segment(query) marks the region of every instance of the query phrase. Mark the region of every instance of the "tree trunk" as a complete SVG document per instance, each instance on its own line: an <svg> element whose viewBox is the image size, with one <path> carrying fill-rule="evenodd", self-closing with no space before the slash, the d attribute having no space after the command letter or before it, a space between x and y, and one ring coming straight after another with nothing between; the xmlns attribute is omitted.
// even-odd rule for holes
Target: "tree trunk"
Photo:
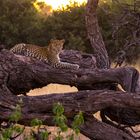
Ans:
<svg viewBox="0 0 140 140"><path fill-rule="evenodd" d="M100 0L88 0L86 8L86 13L85 17L87 30L88 37L90 41L91 45L94 50L95 56L96 54L97 62L97 67L101 69L104 68L108 68L110 67L108 54L106 50L104 42L99 28L97 16L96 10L98 6L98 1Z"/></svg>
<svg viewBox="0 0 140 140"><path fill-rule="evenodd" d="M88 0L86 8L86 13L85 17L87 30L88 37L91 43L91 45L94 50L95 56L96 54L97 62L97 67L101 69L104 68L108 68L110 67L109 63L109 59L105 46L101 33L99 28L97 14L96 12L98 5L99 0ZM129 116L132 112L129 110L123 110L111 108L109 108L102 110L101 113L102 120L107 123L110 123L106 117L106 116L112 119L113 120L119 120L121 124L121 120L123 120L123 124L126 120L127 124L131 124L131 121L129 121ZM123 117L118 116L120 117L117 116L118 112L125 114L128 117L121 116ZM136 89L134 90L140 90L138 89L140 88ZM109 89L107 86L105 87ZM129 73L128 71L127 74Z"/></svg>
<svg viewBox="0 0 140 140"><path fill-rule="evenodd" d="M14 94L24 94L30 90L31 89L44 86L51 83L67 84L72 86L76 86L79 90L83 90L94 89L94 85L98 83L117 83L121 84L124 89L125 90L131 92L135 92L135 90L138 79L139 74L137 70L131 67L127 67L114 69L106 69L98 70L100 69L95 69L85 64L87 63L85 59L84 57L83 59L82 54L80 54L76 53L76 57L72 57L71 58L71 53L67 54L67 56L71 62L72 63L76 62L80 65L80 69L78 70L62 69L56 69L40 61L26 57L18 55L14 55L8 51L4 50L0 53L1 62L0 60L0 69L1 71L0 78L1 76L0 83L6 85L10 91ZM91 58L91 64L92 62L92 56ZM72 54L74 54L74 50L73 52ZM81 67L84 66L84 68Z"/></svg>
<svg viewBox="0 0 140 140"><path fill-rule="evenodd" d="M1 93L0 100L1 101L0 108L0 120L3 121L8 121L9 116L14 108L19 102L22 98L22 118L19 122L20 124L29 125L30 125L30 121L35 118L41 119L42 120L44 124L50 125L54 125L53 119L53 115L52 110L54 103L61 102L65 109L65 114L68 119L69 125L72 120L74 116L79 110L82 111L85 117L85 123L80 128L82 133L86 135L88 137L92 139L95 138L95 139L112 140L112 136L114 140L123 140L124 138L128 140L133 140L133 138L126 133L114 127L98 121L91 115L94 114L94 113L107 107L112 107L125 108L130 109L134 111L140 112L140 94L135 94L137 95L120 92L96 90L97 91L80 91L76 93L58 94L46 95L33 97L25 96L12 96L8 95L6 89L4 90L0 89L2 94ZM138 114L137 113L137 117L140 117ZM140 120L139 118L139 122L140 124Z"/></svg>
<svg viewBox="0 0 140 140"><path fill-rule="evenodd" d="M69 53L66 51L60 56L64 56L63 61L65 58L65 52L71 62L80 64L80 70L73 70L57 69L53 68L47 64L28 57L21 56L13 54L6 50L2 50L0 53L0 93L0 121L7 121L9 116L12 112L16 105L22 98L22 118L19 123L21 124L28 125L33 118L37 118L43 120L44 124L54 125L53 118L52 108L53 104L57 102L61 102L65 109L65 114L68 119L68 124L70 127L72 119L76 113L80 110L82 111L85 117L85 123L80 128L82 133L92 139L112 140L112 136L116 140L123 140L124 138L129 140L133 140L134 138L124 131L102 122L97 121L92 115L98 111L103 110L107 108L113 108L113 110L122 109L132 111L129 115L129 119L124 120L122 119L121 123L131 125L140 124L140 94L129 93L130 92L135 92L135 89L140 86L138 82L139 73L136 69L129 67L120 68L114 69L101 69L103 70L94 69L85 64L87 57L83 57L82 58L83 54L73 51L73 53ZM81 91L75 93L61 94L56 94L33 97L25 96L15 96L18 94L24 93L31 89L44 86L50 83L56 83L73 85L77 87ZM118 91L102 90L82 90L84 89L93 89L93 85L97 83L120 83L122 86L128 93ZM123 114L119 112L119 116L115 117L116 118L128 118L127 114ZM88 59L92 61L92 57L89 55ZM72 56L75 52L75 57ZM109 117L114 119L114 116ZM114 120L119 123L117 119Z"/></svg>

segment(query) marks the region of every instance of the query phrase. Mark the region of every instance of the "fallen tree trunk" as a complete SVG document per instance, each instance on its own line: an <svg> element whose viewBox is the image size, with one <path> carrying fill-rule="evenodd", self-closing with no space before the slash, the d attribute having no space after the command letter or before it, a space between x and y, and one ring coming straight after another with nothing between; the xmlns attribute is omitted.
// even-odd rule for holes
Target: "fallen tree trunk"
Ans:
<svg viewBox="0 0 140 140"><path fill-rule="evenodd" d="M7 121L9 116L21 98L23 102L22 107L22 118L19 123L29 125L31 120L34 118L38 118L43 120L44 124L54 125L53 120L52 106L56 102L61 102L65 109L65 114L68 118L69 122L71 122L73 117L79 110L83 111L85 118L85 124L81 128L81 132L87 136L92 139L101 139L112 140L112 137L116 137L116 140L125 138L129 140L134 138L125 132L103 122L99 122L93 118L92 114L104 109L108 108L112 108L116 110L116 108L126 109L132 112L129 114L129 121L124 124L131 124L128 122L132 120L133 122L131 125L140 124L140 114L139 116L140 108L140 94L118 92L107 90L98 90L94 91L92 90L80 91L76 93L62 94L55 95L57 94L50 95L33 97L23 96L15 96L19 94L24 94L31 89L44 86L50 83L54 83L67 84L75 86L80 90L87 89L94 89L94 85L98 83L111 83L120 83L125 90L129 92L135 92L136 87L139 87L138 80L139 74L137 70L131 67L127 67L114 69L101 69L103 70L94 69L94 56L80 53L76 52L71 53L65 52L61 55L63 60L65 60L65 56L69 57L69 62L74 62L80 65L80 70L72 70L56 69L40 61L26 57L12 54L7 50L2 50L0 53L0 94L0 121ZM87 59L91 60L89 62L93 63L93 68L86 64ZM127 117L127 114L121 114L121 116ZM110 128L112 132L108 132ZM70 56L76 53L73 57ZM134 112L138 112L135 115ZM117 136L115 135L117 130ZM123 120L121 123L123 124ZM104 136L106 133L106 137ZM93 122L94 124L90 123ZM103 131L96 131L101 130ZM64 54L67 53L67 55Z"/></svg>
<svg viewBox="0 0 140 140"><path fill-rule="evenodd" d="M78 90L95 89L94 85L98 83L117 83L121 84L123 88L127 91L131 92L135 92L135 90L138 79L139 74L137 70L131 67L122 68L114 69L102 69L102 70L90 68L83 68L81 67L85 61L82 57L79 61L79 64L81 63L80 68L79 70L75 70L57 69L53 68L47 64L44 63L40 61L38 61L34 59L30 59L29 57L19 56L13 54L8 51L4 50L0 53L1 62L0 60L0 72L1 70L0 79L0 83L6 85L10 91L14 94L26 94L29 90L34 88L46 86L48 84L52 83L67 84L73 86L77 86ZM74 59L70 62L75 62L79 60ZM79 56L80 58L80 53ZM70 54L69 57L70 59Z"/></svg>
<svg viewBox="0 0 140 140"><path fill-rule="evenodd" d="M85 124L81 127L79 128L81 128L81 132L85 135L90 137L91 140L113 140L111 139L116 140L125 140L123 139L130 140L134 140L133 136L131 136L123 131L119 129L116 128L104 123L99 121L94 118L89 117L88 119L86 115L87 120L86 118Z"/></svg>
<svg viewBox="0 0 140 140"><path fill-rule="evenodd" d="M114 69L101 69L103 70L96 69L96 60L94 56L90 54L81 53L77 51L66 51L61 55L62 61L66 61L72 63L76 63L80 65L80 70L72 70L56 69L40 61L26 57L15 55L3 49L0 53L0 100L0 122L8 121L10 115L16 107L20 102L21 106L22 117L19 123L29 126L32 119L37 118L43 120L43 123L49 125L54 125L53 118L53 114L52 110L54 103L58 102L62 103L65 109L65 114L68 119L68 124L70 127L74 115L81 111L83 112L85 118L85 122L80 128L82 133L87 136L91 139L106 140L133 140L135 139L131 132L129 132L124 129L120 128L120 124L132 126L140 123L140 77L138 71L135 69L130 67L126 67ZM96 13L96 9L98 4L98 0L88 0L86 11L86 22L88 34L90 41L96 55L98 68L108 68L110 67L108 55L104 44L103 39L99 30L98 22ZM77 87L79 91L75 93L61 94L56 94L33 97L23 96L31 89L39 87L42 87L50 83L66 84ZM103 122L96 120L93 115L96 111L101 111L104 118ZM107 89L114 89L113 84L120 84L126 92L118 91L112 91ZM111 124L110 120L108 125L108 120L106 116L117 123L118 125ZM99 85L99 89L105 89L103 90L97 90ZM25 94L21 96L15 96L21 94ZM137 94L135 93L137 90Z"/></svg>
<svg viewBox="0 0 140 140"><path fill-rule="evenodd" d="M99 122L93 118L92 114L98 111L107 107L114 107L130 109L136 111L140 111L140 94L133 94L120 92L96 90L97 91L91 91L87 90L89 91L80 91L76 93L60 94L56 94L48 95L33 97L19 96L21 97L15 96L7 96L2 90L1 93L2 93L0 97L0 120L3 121L3 120L8 121L9 116L12 112L12 111L18 102L22 99L22 118L19 123L26 125L30 125L30 121L34 118L37 118L43 120L43 123L49 125L54 125L53 118L52 108L55 102L61 102L65 109L65 114L70 122L71 122L74 116L79 110L83 112L85 117L85 123L81 128L81 132L87 136L92 139L94 138L99 139L104 138L104 140L112 140L112 136L115 140L122 140L125 138L129 140L134 139L131 137L126 133L121 130L117 130L117 128L111 126L103 123ZM89 119L86 115L88 115L87 114L91 116Z"/></svg>

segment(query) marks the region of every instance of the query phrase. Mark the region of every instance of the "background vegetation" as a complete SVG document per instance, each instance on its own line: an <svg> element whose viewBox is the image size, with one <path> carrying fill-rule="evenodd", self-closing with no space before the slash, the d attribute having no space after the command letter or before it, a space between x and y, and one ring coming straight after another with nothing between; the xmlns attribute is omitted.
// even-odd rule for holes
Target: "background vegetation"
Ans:
<svg viewBox="0 0 140 140"><path fill-rule="evenodd" d="M0 8L0 43L5 45L9 48L18 43L24 42L25 43L30 43L39 45L46 46L51 38L56 38L60 39L64 38L66 40L65 47L67 49L74 49L82 51L91 52L90 43L87 37L84 17L85 11L85 4L80 6L76 3L71 3L65 7L63 7L57 11L51 12L51 7L42 3L36 3L35 7L35 0L0 0L1 7ZM139 27L140 23L140 2L136 0L125 0L121 2L118 0L106 0L105 2L101 1L98 10L98 15L99 23L104 40L110 57L113 59L115 58L117 52L121 50L125 50L127 54L127 58L128 62L133 62L139 57L140 51L140 31Z"/></svg>

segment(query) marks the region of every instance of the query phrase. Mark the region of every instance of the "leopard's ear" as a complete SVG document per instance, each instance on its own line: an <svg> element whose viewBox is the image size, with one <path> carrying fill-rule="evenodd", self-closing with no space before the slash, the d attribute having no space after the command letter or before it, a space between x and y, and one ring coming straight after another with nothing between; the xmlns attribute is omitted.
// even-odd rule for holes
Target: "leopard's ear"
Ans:
<svg viewBox="0 0 140 140"><path fill-rule="evenodd" d="M65 39L60 40L64 43L65 43Z"/></svg>

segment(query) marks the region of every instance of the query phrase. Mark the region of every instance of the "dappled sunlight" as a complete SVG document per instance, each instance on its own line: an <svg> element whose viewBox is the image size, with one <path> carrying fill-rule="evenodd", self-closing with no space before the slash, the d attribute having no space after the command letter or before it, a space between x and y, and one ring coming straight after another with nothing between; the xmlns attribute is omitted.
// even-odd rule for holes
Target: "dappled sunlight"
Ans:
<svg viewBox="0 0 140 140"><path fill-rule="evenodd" d="M79 90L77 88L73 86L74 87L70 87L69 85L53 84L48 84L50 85L40 88L34 89L29 91L29 93L27 93L27 95L32 96L42 95L56 93L67 93L72 92L76 92Z"/></svg>

